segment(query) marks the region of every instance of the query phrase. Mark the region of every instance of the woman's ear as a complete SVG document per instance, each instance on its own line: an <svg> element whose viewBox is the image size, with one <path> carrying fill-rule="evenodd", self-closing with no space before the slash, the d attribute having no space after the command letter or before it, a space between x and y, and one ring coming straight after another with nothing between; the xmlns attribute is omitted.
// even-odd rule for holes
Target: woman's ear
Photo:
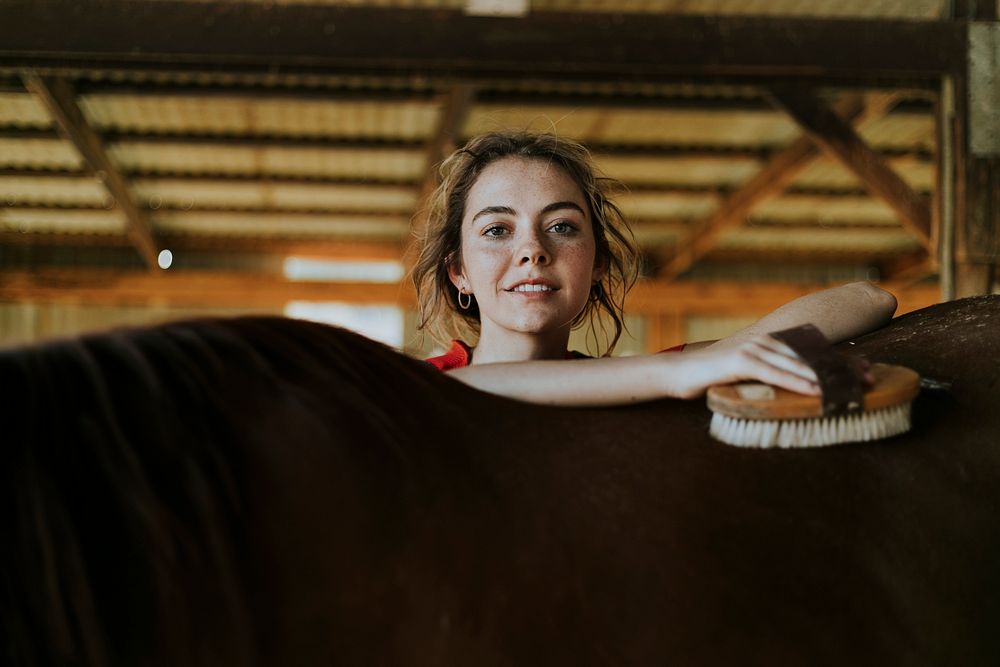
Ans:
<svg viewBox="0 0 1000 667"><path fill-rule="evenodd" d="M447 267L449 278L455 287L461 291L461 290L465 289L467 282L460 261L453 255L447 259Z"/></svg>
<svg viewBox="0 0 1000 667"><path fill-rule="evenodd" d="M592 274L592 284L595 284L601 281L607 274L609 262L607 257L603 256L599 256L595 258L594 268Z"/></svg>

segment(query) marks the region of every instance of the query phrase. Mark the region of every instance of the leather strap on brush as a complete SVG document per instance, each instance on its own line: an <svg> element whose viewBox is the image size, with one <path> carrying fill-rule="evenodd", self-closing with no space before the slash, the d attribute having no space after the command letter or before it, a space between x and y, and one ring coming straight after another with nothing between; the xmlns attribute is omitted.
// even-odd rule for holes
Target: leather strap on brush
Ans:
<svg viewBox="0 0 1000 667"><path fill-rule="evenodd" d="M812 323L772 333L769 335L789 346L816 373L821 391L823 416L835 416L860 412L862 408L864 391L859 367L855 359L834 349L824 335Z"/></svg>

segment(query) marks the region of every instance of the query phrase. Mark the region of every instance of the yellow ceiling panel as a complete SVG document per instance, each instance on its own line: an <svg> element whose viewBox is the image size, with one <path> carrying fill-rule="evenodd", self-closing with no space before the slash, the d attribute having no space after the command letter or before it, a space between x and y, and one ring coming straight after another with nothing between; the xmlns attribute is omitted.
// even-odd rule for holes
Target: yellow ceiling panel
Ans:
<svg viewBox="0 0 1000 667"><path fill-rule="evenodd" d="M28 139L0 138L0 167L15 168L69 170L78 170L83 168L83 160L71 143L58 139Z"/></svg>
<svg viewBox="0 0 1000 667"><path fill-rule="evenodd" d="M10 93L0 92L0 125L18 127L49 127L52 123L52 118L44 107L32 95L25 93Z"/></svg>
<svg viewBox="0 0 1000 667"><path fill-rule="evenodd" d="M366 179L415 180L423 177L424 157L420 150L364 150L303 147L254 147L201 144L165 144L139 141L112 145L110 150L116 160L128 171L159 173L222 174L256 174L263 173L294 176Z"/></svg>
<svg viewBox="0 0 1000 667"><path fill-rule="evenodd" d="M8 231L47 233L73 233L88 234L109 233L120 234L125 232L125 220L123 214L115 210L97 210L93 211L77 210L66 211L29 209L0 208L0 229Z"/></svg>
<svg viewBox="0 0 1000 667"><path fill-rule="evenodd" d="M323 237L403 239L410 233L409 217L403 216L358 216L336 215L232 213L198 212L164 212L155 214L152 222L158 231L162 232L225 236L286 237Z"/></svg>
<svg viewBox="0 0 1000 667"><path fill-rule="evenodd" d="M597 154L596 157L599 168L607 175L626 183L647 185L662 184L697 186L720 186L733 187L742 183L760 169L759 161L749 158L633 157Z"/></svg>
<svg viewBox="0 0 1000 667"><path fill-rule="evenodd" d="M104 130L123 130L153 133L214 133L226 135L252 135L360 137L374 137L398 139L421 139L432 133L438 114L438 105L428 101L402 102L331 101L280 97L227 97L223 95L189 96L157 95L83 95L80 103L90 121L98 128Z"/></svg>

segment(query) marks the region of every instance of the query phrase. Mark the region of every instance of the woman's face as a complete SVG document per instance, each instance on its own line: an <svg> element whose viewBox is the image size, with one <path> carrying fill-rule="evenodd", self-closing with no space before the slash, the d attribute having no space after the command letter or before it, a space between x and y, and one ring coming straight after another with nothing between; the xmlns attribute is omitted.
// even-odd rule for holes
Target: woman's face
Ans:
<svg viewBox="0 0 1000 667"><path fill-rule="evenodd" d="M595 263L596 247L591 217L583 193L563 169L540 159L509 157L494 162L485 168L468 193L461 233L461 261L448 268L454 286L475 296L479 307L483 335L498 333L547 334L569 331L572 322L586 305L592 285L603 277L604 267Z"/></svg>

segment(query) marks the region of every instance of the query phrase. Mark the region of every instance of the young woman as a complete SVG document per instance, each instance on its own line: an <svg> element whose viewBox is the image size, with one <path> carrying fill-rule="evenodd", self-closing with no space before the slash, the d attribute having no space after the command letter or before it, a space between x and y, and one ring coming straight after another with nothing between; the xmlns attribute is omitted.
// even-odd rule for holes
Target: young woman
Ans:
<svg viewBox="0 0 1000 667"><path fill-rule="evenodd" d="M454 339L447 354L427 360L456 378L485 391L532 402L567 405L610 405L667 397L699 397L710 385L754 379L806 394L818 394L815 375L788 347L765 334L811 321L834 343L864 333L887 323L897 307L894 296L867 283L856 283L798 298L723 341L683 345L683 351L621 358L607 356L621 335L624 297L636 277L636 251L623 216L607 195L612 182L596 175L587 150L579 144L552 135L506 132L479 136L446 160L442 167L443 180L433 198L422 251L414 270L423 326L440 342L456 337L479 338L474 348ZM570 330L603 314L614 328L607 354L594 360L566 351Z"/></svg>

